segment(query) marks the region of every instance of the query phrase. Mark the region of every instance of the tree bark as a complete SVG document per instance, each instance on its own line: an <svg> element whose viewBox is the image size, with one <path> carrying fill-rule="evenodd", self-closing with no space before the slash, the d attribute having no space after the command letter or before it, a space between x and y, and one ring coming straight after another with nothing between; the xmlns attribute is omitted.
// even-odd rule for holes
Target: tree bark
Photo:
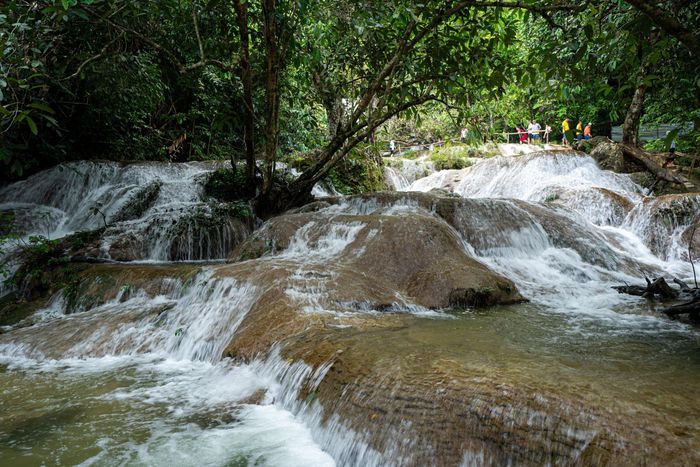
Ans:
<svg viewBox="0 0 700 467"><path fill-rule="evenodd" d="M266 104L265 115L266 119L265 144L265 157L263 173L263 181L262 194L264 199L269 197L272 187L275 169L279 127L279 106L280 100L279 83L281 64L278 21L276 15L277 0L263 0L264 32L266 55Z"/></svg>
<svg viewBox="0 0 700 467"><path fill-rule="evenodd" d="M690 301L669 307L663 310L662 311L669 316L674 316L687 313L690 314L696 314L700 313L700 297L696 297Z"/></svg>
<svg viewBox="0 0 700 467"><path fill-rule="evenodd" d="M327 133L329 141L333 139L343 124L344 114L344 106L341 98L338 94L324 99L323 104L327 115L328 125Z"/></svg>
<svg viewBox="0 0 700 467"><path fill-rule="evenodd" d="M679 176L675 175L672 171L665 169L660 166L651 158L649 153L633 145L623 143L620 145L624 156L633 160L642 165L658 179L676 184L685 185L685 181Z"/></svg>
<svg viewBox="0 0 700 467"><path fill-rule="evenodd" d="M253 106L252 87L252 72L250 62L249 45L250 39L248 25L248 18L247 3L242 3L241 0L234 0L234 7L236 14L239 32L240 44L239 56L240 58L240 76L243 88L244 110L244 140L246 156L246 178L249 189L253 189L255 185L255 172L256 168L254 138L254 123L255 119Z"/></svg>
<svg viewBox="0 0 700 467"><path fill-rule="evenodd" d="M647 68L644 63L640 69L640 83L636 89L633 98L626 115L624 123L622 141L623 143L635 146L639 146L638 134L640 121L642 113L645 95L647 90L647 86L644 81L644 79L647 73Z"/></svg>
<svg viewBox="0 0 700 467"><path fill-rule="evenodd" d="M615 286L614 289L621 293L638 296L647 297L654 297L654 295L659 295L663 298L667 299L678 298L678 291L670 287L663 277L654 280L653 282L645 278L647 284L646 287L633 285L631 286Z"/></svg>

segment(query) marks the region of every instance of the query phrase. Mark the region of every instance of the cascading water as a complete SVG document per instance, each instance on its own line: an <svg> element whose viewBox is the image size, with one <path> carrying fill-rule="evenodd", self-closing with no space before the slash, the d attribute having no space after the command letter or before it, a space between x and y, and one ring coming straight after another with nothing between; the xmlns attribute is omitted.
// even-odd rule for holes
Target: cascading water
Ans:
<svg viewBox="0 0 700 467"><path fill-rule="evenodd" d="M233 224L219 223L210 230L201 226L214 215L215 208L204 201L203 185L210 173L224 166L223 162L192 163L184 164L142 163L123 165L112 162L76 162L61 165L0 190L0 210L14 211L17 231L26 235L43 235L49 238L58 238L75 232L106 228L99 254L101 258L123 260L186 260L223 258L232 247L245 236L244 228Z"/></svg>
<svg viewBox="0 0 700 467"><path fill-rule="evenodd" d="M338 199L270 221L251 235L251 246L233 263L191 267L191 273L161 272L168 279L149 287L119 282L109 268L94 273L80 313L65 314L67 304L58 294L30 320L0 334L0 396L10 412L0 427L0 456L5 460L93 465L142 464L276 465L575 464L665 460L688 465L697 460L698 407L697 333L687 326L658 316L636 298L617 294L610 286L661 273L688 280L692 272L683 257L684 233L698 212L698 195L664 200L650 198L627 177L599 170L592 159L565 151L485 160L466 170L437 173L413 181L413 189L449 188L464 198L404 193ZM0 195L27 233L45 230L55 235L100 225L81 198L99 203L106 217L119 220L104 233L103 251L134 229L145 233L148 258L184 260L218 257L198 241L205 233L192 229L178 245L157 236L159 222L172 225L180 214L168 200L188 211L201 207L201 180L212 167L194 164L162 170L103 164L76 163L92 173L58 172L52 175L80 196L55 189L46 175L5 189ZM409 240L417 238L434 251L451 244L512 281L530 303L487 310L433 311L417 304L419 291L431 297L409 272L410 260L397 271L379 252L391 250L407 257L423 255ZM445 261L422 279L429 285L467 265ZM138 217L125 201L148 189L154 199ZM125 277L152 276L154 265L113 266L137 271ZM380 269L386 276L367 274Z"/></svg>
<svg viewBox="0 0 700 467"><path fill-rule="evenodd" d="M429 159L428 155L424 155L414 159L396 158L386 158L384 161L385 167L384 171L387 186L391 189L398 191L404 191L415 181L422 178L435 171L434 165Z"/></svg>

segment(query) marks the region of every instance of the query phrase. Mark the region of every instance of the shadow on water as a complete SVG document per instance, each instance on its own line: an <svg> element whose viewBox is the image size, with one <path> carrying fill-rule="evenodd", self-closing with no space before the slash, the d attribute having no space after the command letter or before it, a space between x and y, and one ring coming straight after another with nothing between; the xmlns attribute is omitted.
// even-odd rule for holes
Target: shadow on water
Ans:
<svg viewBox="0 0 700 467"><path fill-rule="evenodd" d="M64 427L76 423L84 412L81 406L68 406L37 415L30 414L28 417L23 413L6 413L6 433L0 433L0 444L19 450L31 450L36 444L49 437L53 436Z"/></svg>

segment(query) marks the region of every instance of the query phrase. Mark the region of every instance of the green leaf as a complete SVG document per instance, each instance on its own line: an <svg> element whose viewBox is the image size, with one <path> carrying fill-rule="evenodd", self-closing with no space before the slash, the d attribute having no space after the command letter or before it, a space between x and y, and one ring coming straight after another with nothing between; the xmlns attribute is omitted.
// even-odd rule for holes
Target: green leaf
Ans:
<svg viewBox="0 0 700 467"><path fill-rule="evenodd" d="M37 102L35 102L30 104L27 106L50 114L54 114L55 112L52 108L47 105L43 103Z"/></svg>
<svg viewBox="0 0 700 467"><path fill-rule="evenodd" d="M38 129L36 124L32 118L28 116L27 115L25 119L27 123L27 124L34 135L38 135Z"/></svg>
<svg viewBox="0 0 700 467"><path fill-rule="evenodd" d="M69 6L69 0L61 0L62 5L64 9L64 10L68 10Z"/></svg>
<svg viewBox="0 0 700 467"><path fill-rule="evenodd" d="M566 138L570 144L576 141L576 135L575 130L571 129L570 129L565 132L565 134Z"/></svg>
<svg viewBox="0 0 700 467"><path fill-rule="evenodd" d="M73 9L72 12L75 15L87 21L89 20L89 17L85 11L81 9Z"/></svg>

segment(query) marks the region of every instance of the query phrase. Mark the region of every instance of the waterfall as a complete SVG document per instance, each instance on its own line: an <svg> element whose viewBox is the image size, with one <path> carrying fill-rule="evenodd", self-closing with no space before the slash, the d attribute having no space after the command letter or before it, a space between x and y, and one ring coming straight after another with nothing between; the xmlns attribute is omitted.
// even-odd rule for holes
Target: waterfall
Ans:
<svg viewBox="0 0 700 467"><path fill-rule="evenodd" d="M181 164L148 162L123 165L113 162L92 162L83 161L62 164L0 190L0 210L8 210L14 213L16 230L24 236L42 235L48 238L59 238L73 233L106 227L98 253L100 258L124 261L137 260L157 261L222 259L238 243L248 235L244 225L218 215L218 211L225 209L207 201L204 196L204 184L212 171L226 166L224 161L201 162Z"/></svg>
<svg viewBox="0 0 700 467"><path fill-rule="evenodd" d="M700 194L652 198L627 176L600 170L592 158L568 150L489 158L466 169L435 172L426 158L392 163L385 171L396 191L329 199L272 219L250 235L244 226L219 214L223 207L204 200L203 185L220 163L163 164L69 163L0 190L0 210L12 210L22 235L41 234L52 238L103 225L98 207L109 223L96 247L102 258L140 260L140 264L98 265L87 271L73 313L60 292L28 319L0 332L0 384L12 413L0 434L8 448L0 456L12 460L22 455L54 455L57 463L112 464L352 465L569 463L663 457L664 451L644 452L649 439L669 440L669 451L691 453L674 460L691 464L696 455L676 433L681 426L693 443L695 407L677 394L667 410L661 398L631 399L635 393L652 394L657 386L685 386L698 335L684 324L664 319L637 298L618 294L611 286L660 275L688 280L692 273L685 258L687 231L700 212ZM529 303L477 310L468 305L449 310L424 303L444 291L430 287L467 268L477 277L491 273L514 285ZM68 407L41 420L61 420L61 439L49 434L26 450L20 424L36 407ZM595 400L610 381L627 397L596 409ZM634 386L625 371L658 357L666 359L644 369L645 385ZM647 421L649 414L674 429L672 437L628 421ZM185 261L228 258L238 245L232 263L178 264ZM317 187L316 196L334 194L331 187ZM458 196L427 192L434 188L448 189ZM580 370L589 376L583 381L574 376ZM594 352L594 366L584 359ZM552 325L556 332L539 334Z"/></svg>
<svg viewBox="0 0 700 467"><path fill-rule="evenodd" d="M384 158L384 172L387 188L397 191L405 191L413 182L426 176L435 171L434 165L429 159L429 155L423 155L414 159L408 159L397 157Z"/></svg>

